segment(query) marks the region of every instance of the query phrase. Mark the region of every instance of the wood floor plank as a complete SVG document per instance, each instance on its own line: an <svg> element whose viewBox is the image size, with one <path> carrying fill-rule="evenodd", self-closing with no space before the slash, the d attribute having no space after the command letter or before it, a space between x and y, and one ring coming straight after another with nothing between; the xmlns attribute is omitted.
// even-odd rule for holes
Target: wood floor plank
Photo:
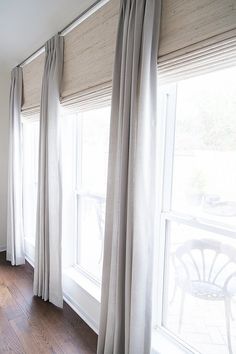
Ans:
<svg viewBox="0 0 236 354"><path fill-rule="evenodd" d="M44 302L42 299L33 296L33 272L32 267L28 264L17 267L12 267L9 262L6 262L2 253L0 253L0 354L4 353L49 354L47 353L64 354L96 354L97 336L71 308L66 303L63 310L59 309L48 302Z"/></svg>
<svg viewBox="0 0 236 354"><path fill-rule="evenodd" d="M10 325L8 320L2 312L1 308L0 310L0 353L2 354L6 353L17 354L25 354L25 352L17 336Z"/></svg>
<svg viewBox="0 0 236 354"><path fill-rule="evenodd" d="M9 320L22 316L23 313L20 307L14 299L8 288L5 283L0 283L0 295L1 293L0 300L0 307L5 314L8 320Z"/></svg>
<svg viewBox="0 0 236 354"><path fill-rule="evenodd" d="M49 354L54 353L52 354L58 353L63 354L63 352L57 343L53 339L53 338L49 336L42 326L41 322L37 323L34 321L29 321L26 317L22 317L10 321L11 325L18 337L26 353L27 354L31 354L35 352L35 351L39 354Z"/></svg>

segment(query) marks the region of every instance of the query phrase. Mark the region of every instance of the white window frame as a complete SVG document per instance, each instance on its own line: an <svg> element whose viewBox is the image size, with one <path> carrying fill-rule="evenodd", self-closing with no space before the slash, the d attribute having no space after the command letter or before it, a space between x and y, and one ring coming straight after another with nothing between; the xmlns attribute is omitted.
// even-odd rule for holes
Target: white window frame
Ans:
<svg viewBox="0 0 236 354"><path fill-rule="evenodd" d="M158 124L158 163L159 167L158 174L158 186L159 196L157 212L158 225L157 230L158 239L156 242L156 251L157 259L155 266L158 271L155 275L154 284L154 309L153 322L154 332L153 349L152 353L156 353L165 354L168 349L171 351L176 347L176 353L199 354L199 351L193 348L173 333L163 326L162 320L165 309L164 306L163 296L165 292L165 283L164 279L167 271L168 261L167 257L168 231L168 226L171 221L212 232L235 239L235 230L229 226L204 218L200 218L185 214L172 211L171 206L173 174L175 136L176 108L177 85L176 83L164 85L158 88L158 115L159 119ZM164 346L163 353L158 343L159 341Z"/></svg>

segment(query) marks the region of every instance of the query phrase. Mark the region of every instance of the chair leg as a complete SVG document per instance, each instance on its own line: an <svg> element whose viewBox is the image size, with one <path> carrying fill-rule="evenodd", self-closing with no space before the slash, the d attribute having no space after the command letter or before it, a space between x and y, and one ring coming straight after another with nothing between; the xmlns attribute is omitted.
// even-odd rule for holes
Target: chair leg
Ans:
<svg viewBox="0 0 236 354"><path fill-rule="evenodd" d="M225 316L226 322L227 340L229 354L233 354L232 348L231 335L231 325L230 321L231 311L231 302L230 298L226 298L224 304L225 302Z"/></svg>
<svg viewBox="0 0 236 354"><path fill-rule="evenodd" d="M178 332L180 333L182 326L183 315L184 309L185 293L184 288L181 293L180 311L179 315L179 319Z"/></svg>

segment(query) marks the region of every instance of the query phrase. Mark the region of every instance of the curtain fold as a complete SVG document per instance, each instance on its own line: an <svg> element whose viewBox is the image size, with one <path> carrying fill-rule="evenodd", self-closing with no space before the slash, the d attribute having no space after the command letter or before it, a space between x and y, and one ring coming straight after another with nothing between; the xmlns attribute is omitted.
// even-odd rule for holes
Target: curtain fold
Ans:
<svg viewBox="0 0 236 354"><path fill-rule="evenodd" d="M22 131L21 116L22 94L22 86L23 84L22 67L17 67L12 70L11 77L10 100L10 105L9 110L10 114L9 131L9 160L8 183L8 205L7 228L7 258L11 263L13 265L17 265L24 264L25 260L24 251L23 220L22 193Z"/></svg>
<svg viewBox="0 0 236 354"><path fill-rule="evenodd" d="M156 177L155 173L156 151L156 91L157 57L160 21L161 0L122 0L117 40L113 84L108 182L105 238L100 325L98 345L98 354L148 354L150 350L152 309L152 278L155 218L155 191Z"/></svg>
<svg viewBox="0 0 236 354"><path fill-rule="evenodd" d="M45 61L42 85L40 112L39 164L38 195L36 237L35 260L34 283L34 294L42 297L45 301L48 300L57 306L62 308L63 302L62 290L61 253L61 223L62 203L60 153L60 145L59 106L60 90L63 67L63 38L57 35L46 43L45 48Z"/></svg>

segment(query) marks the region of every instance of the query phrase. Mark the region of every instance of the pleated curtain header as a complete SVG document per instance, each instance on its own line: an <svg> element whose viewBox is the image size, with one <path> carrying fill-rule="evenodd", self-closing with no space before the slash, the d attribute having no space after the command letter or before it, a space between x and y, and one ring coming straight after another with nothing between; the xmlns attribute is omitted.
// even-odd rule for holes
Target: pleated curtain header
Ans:
<svg viewBox="0 0 236 354"><path fill-rule="evenodd" d="M78 105L82 107L87 105L88 101L92 104L96 101L103 103L107 101L111 94L112 74L114 59L116 35L118 23L120 0L110 0L90 16L84 20L70 32L65 35L64 66L61 93L61 100L64 105ZM215 53L215 59L220 50L216 52L214 48L220 42L222 48L226 48L230 40L236 38L236 0L200 0L196 1L184 0L163 0L159 51L158 56L158 61L162 78L170 68L172 71L174 67L186 62L186 57L190 60L192 54L196 63L203 55L207 56L210 52ZM44 58L44 54L41 55L28 64L23 69L23 97L24 101L23 111L34 107L39 107ZM228 45L232 47L232 42ZM188 65L188 70L192 69Z"/></svg>

